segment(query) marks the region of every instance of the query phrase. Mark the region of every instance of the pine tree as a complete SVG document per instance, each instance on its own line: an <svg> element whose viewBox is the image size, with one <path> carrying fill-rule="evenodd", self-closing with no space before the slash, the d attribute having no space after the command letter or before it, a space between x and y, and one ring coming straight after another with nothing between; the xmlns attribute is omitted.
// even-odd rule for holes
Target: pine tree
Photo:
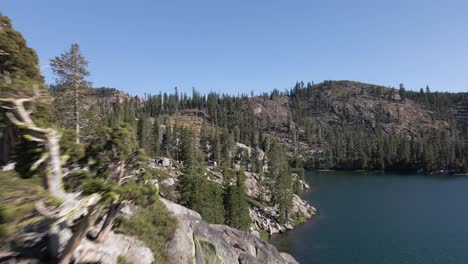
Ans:
<svg viewBox="0 0 468 264"><path fill-rule="evenodd" d="M161 143L160 126L158 120L155 120L154 124L153 125L151 138L150 142L151 146L151 150L150 155L155 156L160 156L161 154Z"/></svg>
<svg viewBox="0 0 468 264"><path fill-rule="evenodd" d="M230 131L226 128L224 130L223 128L222 139L222 163L224 167L228 168L232 167L232 153L235 145L232 134L228 132Z"/></svg>
<svg viewBox="0 0 468 264"><path fill-rule="evenodd" d="M57 109L56 114L64 127L71 128L72 124L69 123L68 120L73 120L73 125L77 135L76 140L79 144L81 136L80 129L84 120L80 120L84 112L83 101L85 89L90 84L86 81L86 77L90 75L87 69L88 62L82 55L78 44L75 43L71 45L70 50L50 60L50 63L53 73L57 76L56 85L60 87L61 93L60 99L57 103ZM69 109L71 105L73 109Z"/></svg>
<svg viewBox="0 0 468 264"><path fill-rule="evenodd" d="M201 166L196 166L196 168L192 170L191 174L186 174L182 176L178 187L180 194L180 203L185 206L200 213L203 219L211 223L220 224L224 224L224 216L225 214L223 202L223 190L218 184L210 181L205 177Z"/></svg>
<svg viewBox="0 0 468 264"><path fill-rule="evenodd" d="M250 223L249 207L246 194L245 185L245 175L243 171L238 171L237 174L236 185L230 185L226 187L225 201L226 215L226 223L231 226L245 231L249 231Z"/></svg>
<svg viewBox="0 0 468 264"><path fill-rule="evenodd" d="M221 153L222 147L219 132L217 129L213 131L212 140L211 147L212 145L212 160L217 161L215 162L221 163L222 158L221 157Z"/></svg>
<svg viewBox="0 0 468 264"><path fill-rule="evenodd" d="M175 145L175 137L174 132L175 128L166 120L165 124L164 125L164 133L162 137L161 151L163 156L171 158L175 157L174 156L173 149Z"/></svg>
<svg viewBox="0 0 468 264"><path fill-rule="evenodd" d="M293 187L293 180L286 153L282 146L275 142L273 143L268 154L269 159L268 176L272 182L273 194L273 202L278 205L279 213L278 219L280 223L286 223L289 217L290 209L292 201Z"/></svg>
<svg viewBox="0 0 468 264"><path fill-rule="evenodd" d="M128 124L122 124L108 132L108 128L103 130L104 139L103 142L97 144L95 149L97 162L92 169L97 173L94 177L81 177L78 181L72 182L71 188L76 187L81 188L84 194L98 192L104 197L101 203L107 203L106 207L107 211L105 215L103 224L95 240L99 242L104 241L111 229L118 213L125 203L133 203L137 205L144 206L153 204L157 198L158 190L154 185L146 184L145 177L150 177L144 168L147 159L145 155L144 150L139 148L135 133ZM132 174L128 175L129 170L132 170Z"/></svg>
<svg viewBox="0 0 468 264"><path fill-rule="evenodd" d="M180 141L178 147L178 155L179 159L183 162L184 168L184 172L187 173L192 173L195 168L195 160L193 144L192 133L190 129L188 128L181 128L180 130L179 139Z"/></svg>
<svg viewBox="0 0 468 264"><path fill-rule="evenodd" d="M137 138L139 145L139 147L144 149L146 153L151 154L153 153L152 148L152 127L150 118L149 118L144 115L142 113L138 119L137 126Z"/></svg>

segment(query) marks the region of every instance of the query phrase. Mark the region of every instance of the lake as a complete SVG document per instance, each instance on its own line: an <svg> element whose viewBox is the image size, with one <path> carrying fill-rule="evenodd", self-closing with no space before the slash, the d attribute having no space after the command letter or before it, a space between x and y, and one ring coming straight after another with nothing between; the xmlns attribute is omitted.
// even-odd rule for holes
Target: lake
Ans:
<svg viewBox="0 0 468 264"><path fill-rule="evenodd" d="M271 242L281 251L290 253L301 263L339 264L343 263L376 264L386 264L405 263L412 264L423 263L464 264L468 263L468 177L426 176L414 174L341 172L306 172L306 179L312 187L301 196L318 209L318 215L306 223L288 232L273 236Z"/></svg>

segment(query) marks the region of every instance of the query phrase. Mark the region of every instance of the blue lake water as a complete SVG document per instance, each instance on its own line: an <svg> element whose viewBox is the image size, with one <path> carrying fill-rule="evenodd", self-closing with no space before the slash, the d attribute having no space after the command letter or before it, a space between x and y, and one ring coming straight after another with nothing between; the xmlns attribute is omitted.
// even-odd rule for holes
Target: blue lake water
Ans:
<svg viewBox="0 0 468 264"><path fill-rule="evenodd" d="M272 242L281 251L290 253L301 263L339 264L344 263L374 264L399 263L417 264L446 263L468 264L468 177L426 176L410 174L342 172L308 172L305 177L312 188L301 196L318 209L319 213L315 218L291 231L272 237Z"/></svg>

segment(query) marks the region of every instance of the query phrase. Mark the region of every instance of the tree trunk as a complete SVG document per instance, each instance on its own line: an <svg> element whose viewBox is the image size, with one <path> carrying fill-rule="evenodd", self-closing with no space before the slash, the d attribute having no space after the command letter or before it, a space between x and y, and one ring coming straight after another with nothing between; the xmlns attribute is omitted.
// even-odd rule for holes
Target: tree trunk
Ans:
<svg viewBox="0 0 468 264"><path fill-rule="evenodd" d="M47 134L47 139L46 146L49 153L49 161L47 165L47 178L46 185L47 183L47 188L53 197L64 199L66 195L62 184L62 171L60 155L60 149L59 142L60 138L54 130L53 132Z"/></svg>
<svg viewBox="0 0 468 264"><path fill-rule="evenodd" d="M120 160L119 172L117 180L119 186L120 186L122 182L121 182L124 175L126 162L124 161L126 160L122 160L121 162Z"/></svg>
<svg viewBox="0 0 468 264"><path fill-rule="evenodd" d="M82 240L86 235L90 227L94 221L94 211L97 205L93 205L88 208L88 213L84 217L79 224L78 228L73 234L68 243L62 252L60 257L58 261L59 264L68 264L71 262L73 254L76 249L80 244Z"/></svg>
<svg viewBox="0 0 468 264"><path fill-rule="evenodd" d="M75 84L74 95L74 112L76 131L76 143L80 143L80 130L79 121L78 100L78 89L77 84Z"/></svg>
<svg viewBox="0 0 468 264"><path fill-rule="evenodd" d="M121 206L122 202L118 202L116 203L112 203L110 206L103 224L96 238L96 242L101 243L105 240L109 232L111 231L113 224L118 212L120 211Z"/></svg>
<svg viewBox="0 0 468 264"><path fill-rule="evenodd" d="M33 101L35 98L19 98L21 99L13 98L0 98L0 102L6 102L11 104L14 106L7 109L13 109L12 113L8 112L6 114L10 121L19 128L25 129L29 130L29 140L46 143L46 152L43 157L36 162L33 166L38 166L44 162L47 162L47 174L45 178L45 187L50 190L52 196L63 199L65 195L62 184L62 170L60 156L60 148L59 144L60 136L54 129L38 127L33 121L30 115L31 111L26 109L24 103Z"/></svg>

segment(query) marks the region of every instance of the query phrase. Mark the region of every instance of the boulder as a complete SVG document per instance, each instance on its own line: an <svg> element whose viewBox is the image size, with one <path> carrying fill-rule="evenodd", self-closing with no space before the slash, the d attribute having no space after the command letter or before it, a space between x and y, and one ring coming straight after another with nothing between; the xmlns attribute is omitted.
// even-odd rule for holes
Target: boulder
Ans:
<svg viewBox="0 0 468 264"><path fill-rule="evenodd" d="M164 167L169 168L173 165L172 164L171 160L165 157L163 157L157 161L157 165L160 166Z"/></svg>
<svg viewBox="0 0 468 264"><path fill-rule="evenodd" d="M201 220L201 218L200 214L183 206L166 199L162 198L160 198L160 199L171 213L177 217L182 216L190 216L198 220Z"/></svg>
<svg viewBox="0 0 468 264"><path fill-rule="evenodd" d="M171 161L167 158L163 158L162 161L162 166L165 167L171 167Z"/></svg>
<svg viewBox="0 0 468 264"><path fill-rule="evenodd" d="M258 160L264 160L265 156L265 154L263 150L261 148L257 147L255 148L257 157Z"/></svg>
<svg viewBox="0 0 468 264"><path fill-rule="evenodd" d="M172 186L176 183L175 182L174 178L168 178L164 180L161 182L161 183L166 186Z"/></svg>
<svg viewBox="0 0 468 264"><path fill-rule="evenodd" d="M271 199L271 194L268 188L267 187L266 189L264 185L259 184L259 181L261 181L265 178L256 173L249 172L245 172L246 179L245 182L246 192L247 196L257 199L262 196L262 199L267 200L267 201Z"/></svg>
<svg viewBox="0 0 468 264"><path fill-rule="evenodd" d="M300 180L300 184L301 183L303 188L306 189L310 189L309 183L308 185L305 181Z"/></svg>
<svg viewBox="0 0 468 264"><path fill-rule="evenodd" d="M75 263L91 263L112 264L116 264L119 256L125 256L126 259L132 263L147 264L154 263L154 257L152 252L144 243L133 237L117 234L110 232L105 241L101 243L95 243L87 239L83 240L79 247L77 249L74 254Z"/></svg>
<svg viewBox="0 0 468 264"><path fill-rule="evenodd" d="M11 171L15 169L15 167L16 163L12 162L13 163L9 163L2 167L2 171L6 172L7 171Z"/></svg>
<svg viewBox="0 0 468 264"><path fill-rule="evenodd" d="M252 232L251 230L251 234L259 238L260 238L260 234L257 230L253 230Z"/></svg>
<svg viewBox="0 0 468 264"><path fill-rule="evenodd" d="M391 98L393 100L397 101L401 101L402 99L399 93L392 93Z"/></svg>
<svg viewBox="0 0 468 264"><path fill-rule="evenodd" d="M199 214L189 209L164 199L161 199L168 209L178 221L178 227L173 235L166 244L166 249L170 258L170 263L193 263L197 264L224 263L236 264L241 263L270 263L274 264L285 263L298 263L288 254L283 255L278 252L275 247L263 241L257 236L223 225L219 225L209 224L202 220Z"/></svg>
<svg viewBox="0 0 468 264"><path fill-rule="evenodd" d="M293 197L292 204L292 208L291 212L294 214L300 214L307 219L308 219L315 215L316 213L316 208L315 208L311 206L305 201L301 199L298 195L294 194Z"/></svg>
<svg viewBox="0 0 468 264"><path fill-rule="evenodd" d="M193 239L193 230L191 225L192 223L189 219L196 221L197 218L190 215L179 214L177 217L178 226L174 233L171 237L166 243L166 251L170 259L170 264L187 263L195 263L195 243Z"/></svg>

